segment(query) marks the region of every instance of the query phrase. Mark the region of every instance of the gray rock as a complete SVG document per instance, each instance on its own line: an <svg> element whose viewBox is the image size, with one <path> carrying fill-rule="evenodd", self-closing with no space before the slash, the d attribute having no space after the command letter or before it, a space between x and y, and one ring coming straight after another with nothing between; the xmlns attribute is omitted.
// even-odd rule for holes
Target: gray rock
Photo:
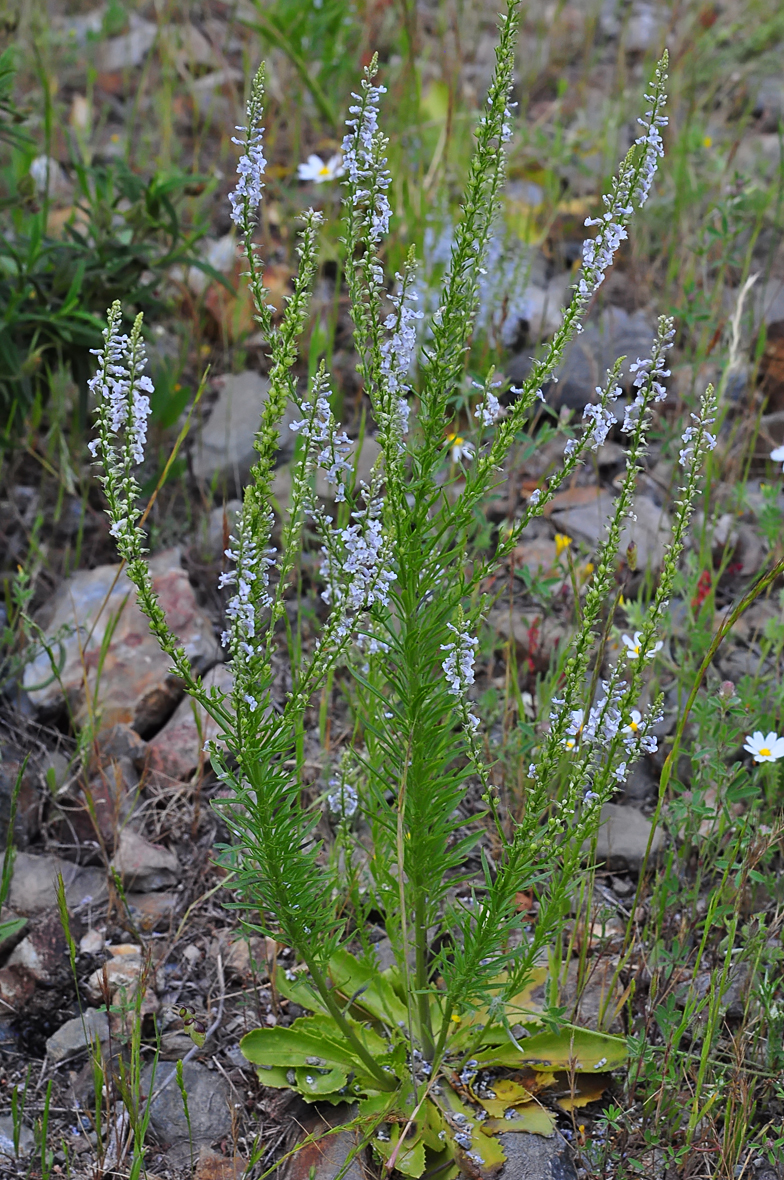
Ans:
<svg viewBox="0 0 784 1180"><path fill-rule="evenodd" d="M651 50L660 52L663 47L663 39L667 21L667 13L662 7L649 3L644 0L637 0L632 4L623 42L627 52L643 54Z"/></svg>
<svg viewBox="0 0 784 1180"><path fill-rule="evenodd" d="M97 1040L102 1043L108 1040L110 1035L108 1014L104 1011L88 1008L82 1017L77 1017L68 1021L47 1040L47 1055L50 1061L56 1064L70 1059L78 1055Z"/></svg>
<svg viewBox="0 0 784 1180"><path fill-rule="evenodd" d="M557 410L563 406L576 410L582 410L586 403L596 401L595 387L604 385L607 371L621 355L626 358L620 372L620 383L624 389L630 388L633 375L629 368L638 358L648 356L655 333L655 329L643 310L629 313L619 306L609 306L604 309L596 320L588 323L581 334L576 337L568 347L563 361L557 372L558 382L551 387L547 395L548 404Z"/></svg>
<svg viewBox="0 0 784 1180"><path fill-rule="evenodd" d="M201 484L210 485L215 478L220 482L225 480L229 494L240 496L256 457L253 444L269 389L268 380L251 370L235 375L228 375L222 378L219 396L213 407L209 418L194 441L191 457L193 475ZM280 460L284 461L293 454L295 435L288 427L298 417L296 407L289 406L279 426Z"/></svg>
<svg viewBox="0 0 784 1180"><path fill-rule="evenodd" d="M136 928L144 932L167 930L171 928L175 918L182 905L183 899L182 894L171 891L163 892L126 892L126 899Z"/></svg>
<svg viewBox="0 0 784 1180"><path fill-rule="evenodd" d="M64 582L52 600L46 632L63 661L59 679L53 678L48 656L43 651L26 668L22 683L36 709L50 710L61 706L66 692L77 723L86 716L85 667L93 704L104 725L129 724L142 736L159 725L180 699L182 689L170 674L171 660L162 651L136 601L135 588L118 564L78 572ZM185 652L197 670L207 670L219 657L220 649L209 620L198 605L186 572L181 566L178 548L158 553L149 563L152 585ZM107 650L101 655L108 627L115 622ZM95 700L96 682L101 661L100 686Z"/></svg>
<svg viewBox="0 0 784 1180"><path fill-rule="evenodd" d="M189 1111L194 1154L198 1156L200 1145L211 1143L230 1133L232 1122L232 1093L228 1082L220 1073L211 1071L198 1062L190 1062L183 1065L183 1076ZM154 1095L175 1071L176 1066L159 1063L152 1082L152 1062L143 1067L141 1082L142 1094L153 1096L150 1111L150 1129L157 1142L170 1145L169 1157L187 1161L190 1157L189 1130L181 1094L176 1079L172 1080L160 1094Z"/></svg>
<svg viewBox="0 0 784 1180"><path fill-rule="evenodd" d="M211 511L207 522L205 542L207 551L217 557L222 557L225 549L227 547L226 536L233 533L236 520L242 507L242 501L238 499L233 499ZM224 531L224 523L226 527L226 535Z"/></svg>
<svg viewBox="0 0 784 1180"><path fill-rule="evenodd" d="M124 888L142 893L148 893L167 888L177 882L180 874L180 867L176 854L158 845L151 843L126 826L121 832L117 849L111 863L113 868L121 875Z"/></svg>
<svg viewBox="0 0 784 1180"><path fill-rule="evenodd" d="M23 1123L20 1128L19 1141L19 1154L17 1158L14 1148L14 1125L12 1116L1 1116L0 1121L0 1158L7 1157L12 1159L25 1157L31 1153L35 1145L35 1138L32 1131Z"/></svg>
<svg viewBox="0 0 784 1180"><path fill-rule="evenodd" d="M530 1134L502 1134L498 1136L508 1158L500 1175L505 1180L578 1180L569 1145L558 1132L551 1138Z"/></svg>
<svg viewBox="0 0 784 1180"><path fill-rule="evenodd" d="M631 519L626 521L620 534L619 553L623 556L631 542L637 547L637 569L658 569L662 564L665 548L671 537L671 526L668 514L648 497L637 495L633 502L633 510L636 520ZM615 499L610 492L604 490L599 492L592 501L552 513L550 518L557 531L584 542L593 550L601 543L605 536L607 524L615 509Z"/></svg>
<svg viewBox="0 0 784 1180"><path fill-rule="evenodd" d="M128 33L108 40L100 49L98 59L98 69L103 72L110 73L133 68L141 64L154 43L158 30L157 24L137 18L134 21L134 25Z"/></svg>
<svg viewBox="0 0 784 1180"><path fill-rule="evenodd" d="M646 850L651 828L651 822L634 808L606 802L602 807L601 822L596 843L595 862L615 871L625 869L639 873ZM654 834L650 856L655 857L663 848L664 836L660 827ZM586 852L590 852L590 842L586 841L584 848Z"/></svg>
<svg viewBox="0 0 784 1180"><path fill-rule="evenodd" d="M118 724L101 730L96 740L100 760L102 764L108 764L115 760L129 759L138 770L144 767L147 751L147 744L131 726L126 724Z"/></svg>
<svg viewBox="0 0 784 1180"><path fill-rule="evenodd" d="M87 903L88 897L96 906L106 900L108 896L105 871L100 868L82 867L53 856L36 856L19 851L15 856L9 903L14 912L23 916L32 916L57 906L56 883L58 874L62 874L69 908L77 907Z"/></svg>

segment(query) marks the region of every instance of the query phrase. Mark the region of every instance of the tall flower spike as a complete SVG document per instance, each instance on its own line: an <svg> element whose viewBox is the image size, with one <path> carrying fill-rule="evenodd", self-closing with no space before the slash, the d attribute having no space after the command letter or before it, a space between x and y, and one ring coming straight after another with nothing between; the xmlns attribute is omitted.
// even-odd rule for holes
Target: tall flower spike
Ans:
<svg viewBox="0 0 784 1180"><path fill-rule="evenodd" d="M462 697L467 687L474 683L474 672L475 652L479 642L468 631L450 623L448 627L455 637L454 641L441 645L441 650L448 653L442 664L443 671L451 694Z"/></svg>
<svg viewBox="0 0 784 1180"><path fill-rule="evenodd" d="M384 321L384 326L389 334L380 344L381 363L380 367L381 377L386 387L386 411L401 437L407 433L410 408L406 396L410 390L409 374L417 342L416 322L423 318L423 312L413 308L419 297L415 287L416 271L412 254L407 261L403 273L396 273L396 280L399 285L398 294L389 297L394 310Z"/></svg>
<svg viewBox="0 0 784 1180"><path fill-rule="evenodd" d="M666 79L666 53L656 68L652 94L645 96L652 105L640 121L646 132L635 141L635 147L643 150L629 153L612 185L610 193L602 197L607 211L599 217L586 219L585 226L599 226L596 238L585 240L583 244L583 270L578 286L578 293L587 298L598 289L622 241L627 238L627 224L635 206L641 207L648 198L659 160L664 154L660 130L669 121L661 112L666 100L664 86Z"/></svg>
<svg viewBox="0 0 784 1180"><path fill-rule="evenodd" d="M387 92L385 87L372 85L372 79L376 70L375 57L361 82L362 94L351 93L356 102L348 108L351 118L345 123L349 130L342 142L343 162L353 206L364 206L364 219L367 241L376 245L388 231L392 210L385 192L392 181L384 154L388 141L380 130L378 122L378 108L381 95ZM379 286L383 278L382 272L378 278Z"/></svg>
<svg viewBox="0 0 784 1180"><path fill-rule="evenodd" d="M232 142L245 149L238 162L237 169L239 179L235 188L229 195L232 221L247 235L252 231L262 196L263 180L266 164L262 143L264 129L259 125L263 110L264 76L263 67L259 68L252 84L250 98L246 109L248 126L238 126L234 129L245 134L243 139L232 137Z"/></svg>
<svg viewBox="0 0 784 1180"><path fill-rule="evenodd" d="M87 384L97 403L98 437L87 444L94 459L99 456L105 473L100 478L107 496L109 516L112 522L110 532L117 540L123 557L130 557L129 544L136 540L136 523L139 513L136 501L140 490L132 470L143 462L151 395L154 390L153 383L143 371L147 364L142 334L142 314L137 315L130 336L121 333L122 311L118 300L108 311L104 348L92 352L99 358L97 371Z"/></svg>

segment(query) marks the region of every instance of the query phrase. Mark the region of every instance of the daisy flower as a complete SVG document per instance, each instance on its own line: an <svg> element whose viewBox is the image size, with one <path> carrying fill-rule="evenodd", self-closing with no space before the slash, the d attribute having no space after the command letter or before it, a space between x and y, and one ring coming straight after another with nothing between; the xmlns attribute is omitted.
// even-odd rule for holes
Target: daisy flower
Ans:
<svg viewBox="0 0 784 1180"><path fill-rule="evenodd" d="M752 735L748 735L743 748L752 755L756 763L775 762L784 757L784 738L772 731L765 735L760 731L755 731Z"/></svg>
<svg viewBox="0 0 784 1180"><path fill-rule="evenodd" d="M630 638L629 635L624 633L621 638L624 645L627 649L626 654L628 659L636 659L640 657L641 651L642 632L634 632L634 639ZM657 641L653 648L647 652L646 658L650 658L663 647L663 641Z"/></svg>
<svg viewBox="0 0 784 1180"><path fill-rule="evenodd" d="M311 181L318 184L336 179L344 174L344 169L341 154L334 154L326 163L319 155L311 154L305 163L298 164L298 179L305 181Z"/></svg>
<svg viewBox="0 0 784 1180"><path fill-rule="evenodd" d="M775 462L780 462L784 463L784 445L776 448L770 452L770 458Z"/></svg>
<svg viewBox="0 0 784 1180"><path fill-rule="evenodd" d="M454 433L449 433L446 440L450 447L452 462L457 463L463 458L468 459L473 458L474 452L473 444L462 437Z"/></svg>
<svg viewBox="0 0 784 1180"><path fill-rule="evenodd" d="M623 732L632 735L636 735L639 731L639 729L642 718L640 711L636 710L632 710L630 723L623 727Z"/></svg>

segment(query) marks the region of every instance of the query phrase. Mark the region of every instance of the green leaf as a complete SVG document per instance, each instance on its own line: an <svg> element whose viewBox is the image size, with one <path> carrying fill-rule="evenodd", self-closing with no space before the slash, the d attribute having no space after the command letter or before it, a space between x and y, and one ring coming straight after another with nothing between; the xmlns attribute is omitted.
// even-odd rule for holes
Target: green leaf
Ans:
<svg viewBox="0 0 784 1180"><path fill-rule="evenodd" d="M533 968L531 977L525 987L508 1000L505 1005L506 1018L509 1025L522 1024L527 1027L535 1027L542 1024L537 1015L544 1010L543 1000L533 999L535 993L546 980L549 970L547 966ZM470 1045L475 1038L478 1030L488 1023L490 1018L488 1005L482 1005L470 1013L463 1015L460 1023L450 1037L449 1043L451 1051L457 1051ZM485 1044L502 1044L509 1043L508 1033L502 1023L493 1023L484 1038ZM501 994L505 980L502 978L495 981L490 988L492 994Z"/></svg>
<svg viewBox="0 0 784 1180"><path fill-rule="evenodd" d="M0 923L0 944L13 937L24 929L27 925L27 918L15 918Z"/></svg>
<svg viewBox="0 0 784 1180"><path fill-rule="evenodd" d="M479 1157L482 1176L491 1175L499 1171L506 1160L506 1155L500 1142L495 1138L483 1132L484 1124L477 1119L474 1110L462 1101L458 1094L447 1084L443 1082L443 1101L452 1117L444 1122L447 1143L451 1148L456 1159L469 1174L475 1175L477 1170L477 1161L467 1159L468 1154ZM470 1136L470 1146L456 1140L458 1134L461 1138Z"/></svg>
<svg viewBox="0 0 784 1180"><path fill-rule="evenodd" d="M365 1077L367 1073L366 1066L354 1055L350 1046L344 1041L339 1027L330 1015L318 1014L297 1019L290 1027L259 1028L247 1034L240 1042L240 1048L245 1057L254 1064L290 1067L310 1066L314 1068L341 1068ZM354 1032L375 1059L387 1058L388 1047L385 1041L370 1029L354 1021L349 1022Z"/></svg>
<svg viewBox="0 0 784 1180"><path fill-rule="evenodd" d="M537 1103L532 1102L520 1108L516 1108L516 1113L514 1118L487 1119L482 1125L482 1130L485 1134L490 1136L506 1132L524 1132L549 1137L554 1133L556 1124L556 1117L551 1111L541 1106Z"/></svg>
<svg viewBox="0 0 784 1180"><path fill-rule="evenodd" d="M417 1177L421 1176L425 1169L425 1146L423 1141L421 1128L412 1127L410 1132L397 1154L395 1160L395 1170L406 1176ZM377 1134L373 1139L372 1144L375 1152L384 1160L389 1160L399 1142L402 1129L400 1125L395 1124L391 1129L389 1139L379 1139Z"/></svg>
<svg viewBox="0 0 784 1180"><path fill-rule="evenodd" d="M323 1071L308 1066L295 1069L297 1091L309 1102L319 1100L328 1101L335 1104L345 1101L345 1094L339 1092L347 1085L348 1077L346 1072L338 1068Z"/></svg>
<svg viewBox="0 0 784 1180"><path fill-rule="evenodd" d="M395 993L392 983L378 971L362 963L346 950L340 949L331 957L328 968L330 977L334 985L346 999L396 1029L400 1022L407 1022L407 1010Z"/></svg>
<svg viewBox="0 0 784 1180"><path fill-rule="evenodd" d="M360 1101L358 1105L359 1114L364 1117L376 1117L380 1115L387 1115L393 1112L400 1101L400 1092L378 1092L370 1095Z"/></svg>
<svg viewBox="0 0 784 1180"><path fill-rule="evenodd" d="M525 1038L520 1044L522 1054L510 1041L498 1047L491 1047L476 1055L477 1062L485 1067L490 1065L516 1067L526 1064L552 1069L591 1071L595 1070L610 1071L624 1064L628 1055L626 1040L621 1037L571 1026L565 1026L557 1033L547 1031Z"/></svg>
<svg viewBox="0 0 784 1180"><path fill-rule="evenodd" d="M273 1088L292 1088L292 1077L295 1081L295 1075L293 1070L281 1066L259 1065L257 1072L257 1076L261 1085Z"/></svg>
<svg viewBox="0 0 784 1180"><path fill-rule="evenodd" d="M287 999L311 1011L324 1014L328 1011L320 997L308 980L305 972L296 971L294 979L289 979L288 975L279 966L275 974L275 986L277 991Z"/></svg>

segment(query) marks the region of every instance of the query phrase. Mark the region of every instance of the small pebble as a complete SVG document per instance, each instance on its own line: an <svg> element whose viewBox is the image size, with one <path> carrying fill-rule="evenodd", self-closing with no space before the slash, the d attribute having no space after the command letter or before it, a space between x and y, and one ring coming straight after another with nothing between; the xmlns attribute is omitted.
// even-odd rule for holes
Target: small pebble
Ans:
<svg viewBox="0 0 784 1180"><path fill-rule="evenodd" d="M95 929L90 929L82 937L79 944L80 954L93 955L100 953L105 944L104 932Z"/></svg>

